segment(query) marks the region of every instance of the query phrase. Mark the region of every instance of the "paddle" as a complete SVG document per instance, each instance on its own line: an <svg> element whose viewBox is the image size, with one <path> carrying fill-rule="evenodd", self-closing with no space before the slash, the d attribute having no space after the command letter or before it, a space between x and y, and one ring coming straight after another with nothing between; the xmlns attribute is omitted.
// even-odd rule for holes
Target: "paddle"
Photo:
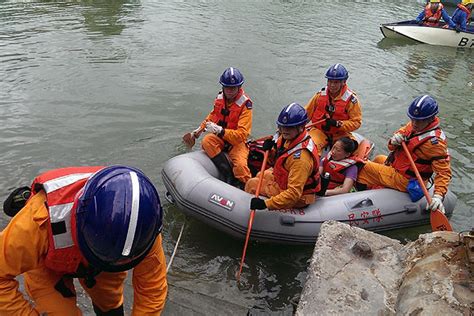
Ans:
<svg viewBox="0 0 474 316"><path fill-rule="evenodd" d="M238 282L240 281L240 277L242 270L243 264L245 259L246 251L249 239L252 226L255 213L255 210L250 210L250 214L248 223L248 227L244 246L241 260L239 270L236 277ZM259 197L259 195L263 181L264 175L269 154L269 150L265 151L263 161L260 172L259 179L256 190L255 195L255 197Z"/></svg>
<svg viewBox="0 0 474 316"><path fill-rule="evenodd" d="M323 119L321 120L307 124L305 127L307 129L319 124L320 124L326 121L326 119Z"/></svg>
<svg viewBox="0 0 474 316"><path fill-rule="evenodd" d="M432 231L452 231L452 228L446 216L440 211L436 210L430 212L430 220ZM402 142L401 144L410 162L411 166L414 171L418 181L422 189L428 204L432 203L431 202L431 197L428 192L425 185L409 151L405 142Z"/></svg>
<svg viewBox="0 0 474 316"><path fill-rule="evenodd" d="M200 126L200 127L195 130L196 131L186 133L182 138L183 141L190 150L193 146L194 146L196 137L192 134L195 133L196 133L198 137L203 130L203 127Z"/></svg>

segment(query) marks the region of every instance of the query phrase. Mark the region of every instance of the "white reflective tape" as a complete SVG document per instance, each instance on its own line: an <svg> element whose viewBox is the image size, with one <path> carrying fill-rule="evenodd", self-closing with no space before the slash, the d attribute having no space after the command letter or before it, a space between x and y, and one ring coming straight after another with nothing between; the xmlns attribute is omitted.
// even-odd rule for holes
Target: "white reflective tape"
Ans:
<svg viewBox="0 0 474 316"><path fill-rule="evenodd" d="M429 96L428 95L424 95L417 103L416 106L417 108L421 106L421 104L424 100L425 99Z"/></svg>
<svg viewBox="0 0 474 316"><path fill-rule="evenodd" d="M57 205L49 206L50 219L51 223L54 223L62 221L66 221L66 223L70 222L71 214L71 210L73 206L73 205L72 201L71 203L61 204Z"/></svg>
<svg viewBox="0 0 474 316"><path fill-rule="evenodd" d="M73 203L67 203L65 204L55 205L49 207L50 219L51 223L55 223L64 221L66 226L66 232L61 234L53 235L54 247L56 249L60 249L69 247L73 245L73 241L71 233L71 210L73 206Z"/></svg>
<svg viewBox="0 0 474 316"><path fill-rule="evenodd" d="M290 110L296 103L291 103L287 108L285 112L288 113Z"/></svg>
<svg viewBox="0 0 474 316"><path fill-rule="evenodd" d="M234 68L232 67L230 67L231 76L234 76Z"/></svg>
<svg viewBox="0 0 474 316"><path fill-rule="evenodd" d="M140 194L140 188L137 174L134 172L130 172L131 181L132 185L132 197L131 214L126 239L122 253L123 256L129 256L134 240L138 219L139 214Z"/></svg>
<svg viewBox="0 0 474 316"><path fill-rule="evenodd" d="M335 70L337 70L337 69L340 65L338 62L334 67Z"/></svg>
<svg viewBox="0 0 474 316"><path fill-rule="evenodd" d="M241 106L247 101L247 97L244 95L243 95L235 102L239 107Z"/></svg>
<svg viewBox="0 0 474 316"><path fill-rule="evenodd" d="M46 192L49 193L69 185L80 180L87 178L88 178L94 173L79 173L77 174L73 174L61 177L47 181L43 184L43 186Z"/></svg>
<svg viewBox="0 0 474 316"><path fill-rule="evenodd" d="M352 91L351 91L348 89L347 89L341 98L343 101L347 101L352 95Z"/></svg>
<svg viewBox="0 0 474 316"><path fill-rule="evenodd" d="M424 139L424 138L431 137L429 138L434 137L436 136L436 132L434 131L428 131L430 132L426 132L418 136L418 138L420 141Z"/></svg>
<svg viewBox="0 0 474 316"><path fill-rule="evenodd" d="M444 132L442 131L441 130L440 136L439 136L441 140L446 140L446 136Z"/></svg>

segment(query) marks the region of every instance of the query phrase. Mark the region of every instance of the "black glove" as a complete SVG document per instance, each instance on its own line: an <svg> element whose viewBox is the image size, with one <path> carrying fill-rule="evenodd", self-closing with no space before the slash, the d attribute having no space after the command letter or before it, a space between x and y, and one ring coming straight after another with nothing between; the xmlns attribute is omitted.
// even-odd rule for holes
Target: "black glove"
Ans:
<svg viewBox="0 0 474 316"><path fill-rule="evenodd" d="M337 128L338 128L343 124L340 121L332 119L333 118L327 118L325 124L324 126L323 124L323 130L328 131L329 131L331 126L333 126Z"/></svg>
<svg viewBox="0 0 474 316"><path fill-rule="evenodd" d="M25 186L14 190L8 197L5 201L3 205L4 211L8 216L13 217L17 213L25 206L26 202L29 198L31 196L31 192L30 188Z"/></svg>
<svg viewBox="0 0 474 316"><path fill-rule="evenodd" d="M267 207L264 200L256 197L255 197L251 199L250 208L250 209L255 210L262 210L267 208Z"/></svg>
<svg viewBox="0 0 474 316"><path fill-rule="evenodd" d="M263 149L264 151L268 151L272 149L275 145L275 142L270 138L271 139L266 139L263 144Z"/></svg>
<svg viewBox="0 0 474 316"><path fill-rule="evenodd" d="M455 29L456 33L460 33L461 31L460 25L456 25Z"/></svg>

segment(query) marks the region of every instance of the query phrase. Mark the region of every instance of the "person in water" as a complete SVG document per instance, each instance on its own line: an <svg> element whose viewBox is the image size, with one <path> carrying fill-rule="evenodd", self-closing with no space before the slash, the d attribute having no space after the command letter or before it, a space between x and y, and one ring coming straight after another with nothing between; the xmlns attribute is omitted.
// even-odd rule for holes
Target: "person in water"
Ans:
<svg viewBox="0 0 474 316"><path fill-rule="evenodd" d="M325 195L329 196L347 193L351 191L357 179L358 173L358 166L361 162L361 160L353 156L358 147L357 141L347 137L344 137L337 140L326 157L321 158L320 173L322 175L329 175L329 183Z"/></svg>
<svg viewBox="0 0 474 316"><path fill-rule="evenodd" d="M132 315L160 315L164 307L167 294L166 263L161 236L163 214L158 194L152 182L138 169L124 166L97 167L73 167L50 170L36 177L29 189L15 190L4 205L5 212L13 218L0 235L0 315L83 315L77 304L74 278L78 280L90 298L96 315L124 315L123 292L128 270L134 271L131 278L134 294ZM20 292L17 277L23 275L25 288L29 296L29 300Z"/></svg>
<svg viewBox="0 0 474 316"><path fill-rule="evenodd" d="M204 129L208 133L204 138L201 145L203 149L213 162L218 169L224 176L227 183L243 188L248 179L252 176L247 163L249 151L246 142L251 132L252 122L252 101L242 88L244 82L244 78L242 74L237 68L229 67L222 74L219 81L222 87L214 101L214 106L212 110L200 125L198 129L190 133L194 139L198 138ZM232 163L231 167L225 153L227 153Z"/></svg>
<svg viewBox="0 0 474 316"><path fill-rule="evenodd" d="M315 94L305 107L312 123L321 122L313 126L309 132L318 148L318 152L321 154L327 145L332 146L335 141L342 137L351 137L350 133L356 130L361 126L362 118L361 106L355 93L350 90L346 82L349 76L348 72L342 64L335 64L328 69L325 75L328 85Z"/></svg>
<svg viewBox="0 0 474 316"><path fill-rule="evenodd" d="M278 209L297 208L304 207L314 202L316 198L315 193L319 191L320 187L319 162L320 160L316 146L305 127L308 121L308 117L305 109L300 105L296 103L291 103L283 108L276 121L280 135L276 143L271 139L267 139L264 143L263 147L265 151L271 150L275 151L275 163L273 168L265 170L262 185L261 194L270 198L266 200L256 197L251 200L250 208L254 210L267 209ZM251 179L246 183L245 191L254 195L259 181L259 173L256 177Z"/></svg>
<svg viewBox="0 0 474 316"><path fill-rule="evenodd" d="M417 16L416 21L419 25L434 27L440 26L441 17L445 21L448 26L455 29L455 25L446 11L442 3L440 3L440 0L431 0L426 5L423 11Z"/></svg>
<svg viewBox="0 0 474 316"><path fill-rule="evenodd" d="M439 111L437 101L428 94L415 98L409 106L407 112L410 122L395 132L388 142L388 149L392 152L388 157L382 155L375 157L374 161L367 161L359 172L357 183L367 187L383 186L406 192L409 180L415 178L415 173L411 166L409 158L402 147L402 143L405 142L413 160L423 180L428 181L434 173L434 191L431 204L427 208L432 211L439 210L444 212L443 200L448 188L452 175L446 136L440 127L440 120L437 115Z"/></svg>

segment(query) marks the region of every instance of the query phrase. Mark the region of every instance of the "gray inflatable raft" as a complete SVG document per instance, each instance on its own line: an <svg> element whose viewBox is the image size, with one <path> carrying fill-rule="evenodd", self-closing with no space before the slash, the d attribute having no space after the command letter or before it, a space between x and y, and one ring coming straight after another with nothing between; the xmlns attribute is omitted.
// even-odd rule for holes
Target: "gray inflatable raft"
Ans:
<svg viewBox="0 0 474 316"><path fill-rule="evenodd" d="M256 211L251 232L251 238L258 241L295 244L314 244L322 223L328 220L335 220L372 231L383 231L422 225L429 223L429 212L424 210L426 206L425 198L413 203L408 194L390 189L377 189L318 198L316 202L303 209L263 210ZM220 176L216 167L203 151L196 151L177 156L166 162L162 172L162 176L167 190L166 194L169 201L179 207L184 213L197 219L228 234L244 239L246 235L250 211L249 209L250 201L253 196L220 180ZM456 196L449 191L444 200L447 217L451 216L457 200ZM432 195L432 186L429 190Z"/></svg>

